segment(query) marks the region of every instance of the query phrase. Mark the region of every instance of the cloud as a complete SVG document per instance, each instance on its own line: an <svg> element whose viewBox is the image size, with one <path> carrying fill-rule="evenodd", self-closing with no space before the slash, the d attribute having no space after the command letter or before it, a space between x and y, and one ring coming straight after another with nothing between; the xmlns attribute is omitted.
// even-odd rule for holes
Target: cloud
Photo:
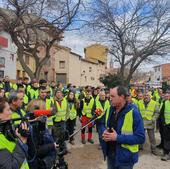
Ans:
<svg viewBox="0 0 170 169"><path fill-rule="evenodd" d="M61 41L61 45L71 48L73 52L74 52L84 57L84 48L90 45L96 43L93 41L91 41L84 36L85 35L80 35L75 32L76 31L73 31L69 32L65 32L64 38L62 42Z"/></svg>

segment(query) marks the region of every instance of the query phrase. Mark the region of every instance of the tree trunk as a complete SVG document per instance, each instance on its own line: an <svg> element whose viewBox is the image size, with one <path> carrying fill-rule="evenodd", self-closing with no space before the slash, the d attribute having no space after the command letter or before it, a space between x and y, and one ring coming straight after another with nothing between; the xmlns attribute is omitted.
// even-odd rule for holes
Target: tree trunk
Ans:
<svg viewBox="0 0 170 169"><path fill-rule="evenodd" d="M24 51L20 48L19 47L17 51L18 59L24 71L27 73L31 80L34 78L35 78L35 76L32 70L28 67L23 58L24 56Z"/></svg>

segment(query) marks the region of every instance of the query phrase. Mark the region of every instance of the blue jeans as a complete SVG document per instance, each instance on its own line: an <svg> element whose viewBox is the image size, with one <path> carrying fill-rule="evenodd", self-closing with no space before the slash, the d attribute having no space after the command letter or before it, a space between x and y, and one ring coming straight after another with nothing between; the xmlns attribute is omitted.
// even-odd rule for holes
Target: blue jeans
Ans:
<svg viewBox="0 0 170 169"><path fill-rule="evenodd" d="M133 165L127 166L123 166L115 167L114 160L114 154L112 153L113 154L109 154L107 157L107 169L133 169Z"/></svg>

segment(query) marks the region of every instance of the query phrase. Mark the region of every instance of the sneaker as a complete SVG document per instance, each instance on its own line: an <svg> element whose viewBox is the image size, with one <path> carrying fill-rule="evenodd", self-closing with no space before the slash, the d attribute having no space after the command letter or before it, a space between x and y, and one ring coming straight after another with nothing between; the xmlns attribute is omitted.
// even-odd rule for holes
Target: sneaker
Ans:
<svg viewBox="0 0 170 169"><path fill-rule="evenodd" d="M170 155L166 154L160 159L163 161L165 161L170 160Z"/></svg>
<svg viewBox="0 0 170 169"><path fill-rule="evenodd" d="M88 139L88 142L92 144L94 144L94 143L93 139Z"/></svg>
<svg viewBox="0 0 170 169"><path fill-rule="evenodd" d="M86 143L85 139L82 139L82 144L86 144Z"/></svg>
<svg viewBox="0 0 170 169"><path fill-rule="evenodd" d="M154 150L155 151L151 151L152 154L156 156L162 156L162 152Z"/></svg>

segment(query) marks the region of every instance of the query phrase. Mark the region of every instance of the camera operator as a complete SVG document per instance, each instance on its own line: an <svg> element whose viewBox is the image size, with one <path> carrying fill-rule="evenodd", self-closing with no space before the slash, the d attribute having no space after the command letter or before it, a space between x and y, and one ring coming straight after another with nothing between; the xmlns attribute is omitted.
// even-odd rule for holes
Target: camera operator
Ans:
<svg viewBox="0 0 170 169"><path fill-rule="evenodd" d="M30 169L51 169L55 161L56 155L56 148L57 146L49 132L46 126L47 117L43 116L38 117L34 117L34 115L32 115L30 121L32 121L31 124L31 128L32 128L30 132L31 134L29 138L28 139L28 155L34 159L30 160L29 165ZM42 110L45 109L45 101L44 101L41 99L35 99L37 100L32 100L28 105L28 109L27 107L28 112L32 112L36 109Z"/></svg>
<svg viewBox="0 0 170 169"><path fill-rule="evenodd" d="M56 166L65 169L67 169L67 164L64 160L64 155L68 153L66 143L65 141L69 139L69 135L67 130L66 129L66 120L67 120L69 116L68 112L68 103L66 99L66 98L63 97L63 94L61 90L59 89L57 89L55 93L55 97L54 104L56 108L56 113L53 118L54 125L52 129L52 133L53 137L58 145L59 145L58 153L57 154L59 158L57 162L59 164ZM55 165L54 169L56 167Z"/></svg>
<svg viewBox="0 0 170 169"><path fill-rule="evenodd" d="M67 112L68 112L68 103L66 99L66 98L63 97L63 94L61 90L59 89L57 89L55 93L55 99L54 104L56 108L56 113L53 119L54 123L54 125L52 129L52 131L54 139L56 139L57 143L59 141L58 139L62 140L63 141L63 145L65 144L63 139L64 139L66 130L66 121L69 116ZM62 138L60 137L64 137Z"/></svg>
<svg viewBox="0 0 170 169"><path fill-rule="evenodd" d="M29 169L28 162L27 164L25 152L27 151L27 147L26 142L27 142L27 138L20 135L17 128L15 132L15 130L12 130L12 126L11 125L10 120L12 117L12 113L9 106L8 102L3 98L0 98L0 168L7 169L21 169L19 168ZM26 123L22 123L21 128L23 130L28 130L27 124Z"/></svg>

